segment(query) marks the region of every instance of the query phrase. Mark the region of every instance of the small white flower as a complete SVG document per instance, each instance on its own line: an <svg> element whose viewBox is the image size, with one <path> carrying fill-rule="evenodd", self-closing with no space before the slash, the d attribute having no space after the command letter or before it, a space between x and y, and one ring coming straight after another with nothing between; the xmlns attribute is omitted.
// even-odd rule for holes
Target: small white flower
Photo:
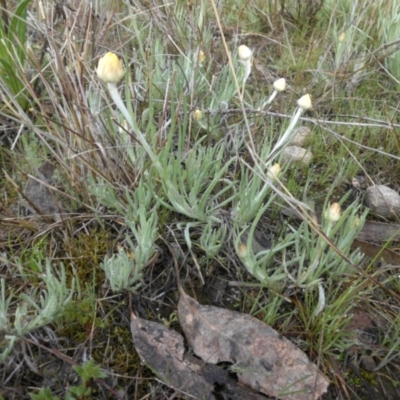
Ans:
<svg viewBox="0 0 400 400"><path fill-rule="evenodd" d="M308 110L312 108L312 104L311 97L309 94L306 94L300 98L297 102L298 106L304 110L304 111Z"/></svg>
<svg viewBox="0 0 400 400"><path fill-rule="evenodd" d="M250 48L244 45L240 45L238 49L238 54L241 61L245 62L250 60L252 56L252 52Z"/></svg>
<svg viewBox="0 0 400 400"><path fill-rule="evenodd" d="M280 165L277 163L272 166L272 167L268 169L267 173L267 177L272 180L274 180L277 178L279 173L281 169Z"/></svg>
<svg viewBox="0 0 400 400"><path fill-rule="evenodd" d="M286 82L284 78L281 78L277 80L273 83L273 88L278 92L283 92L286 88Z"/></svg>
<svg viewBox="0 0 400 400"><path fill-rule="evenodd" d="M340 218L341 214L341 207L339 203L335 202L336 203L331 204L328 210L325 211L325 217L329 222L334 223L338 222Z"/></svg>

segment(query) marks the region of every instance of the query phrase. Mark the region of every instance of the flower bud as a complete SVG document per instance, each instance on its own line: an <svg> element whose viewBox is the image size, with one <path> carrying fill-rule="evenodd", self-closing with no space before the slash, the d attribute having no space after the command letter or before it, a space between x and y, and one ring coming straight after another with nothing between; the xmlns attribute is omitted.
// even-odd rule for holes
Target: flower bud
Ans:
<svg viewBox="0 0 400 400"><path fill-rule="evenodd" d="M252 56L252 52L251 49L244 45L240 45L242 46L239 46L238 51L239 59L244 62L248 61L250 60Z"/></svg>
<svg viewBox="0 0 400 400"><path fill-rule="evenodd" d="M297 102L298 106L304 110L305 111L312 108L312 104L311 97L309 94L306 94L300 98Z"/></svg>
<svg viewBox="0 0 400 400"><path fill-rule="evenodd" d="M247 245L243 243L239 243L238 248L238 253L239 257L245 257L249 254L248 253Z"/></svg>
<svg viewBox="0 0 400 400"><path fill-rule="evenodd" d="M197 60L198 64L202 64L205 61L206 57L204 51L200 50L199 49L197 56Z"/></svg>
<svg viewBox="0 0 400 400"><path fill-rule="evenodd" d="M277 178L279 173L281 169L280 165L277 163L272 166L272 167L268 169L267 173L267 177L272 180L274 180Z"/></svg>
<svg viewBox="0 0 400 400"><path fill-rule="evenodd" d="M356 229L357 228L361 225L361 219L357 216L356 215L353 221L353 225Z"/></svg>
<svg viewBox="0 0 400 400"><path fill-rule="evenodd" d="M284 78L277 79L273 84L274 91L275 90L279 92L283 92L286 88L286 82Z"/></svg>
<svg viewBox="0 0 400 400"><path fill-rule="evenodd" d="M328 221L332 223L337 223L335 222L339 221L341 214L341 208L339 203L335 202L336 203L331 204L328 210L325 211L325 217Z"/></svg>
<svg viewBox="0 0 400 400"><path fill-rule="evenodd" d="M122 79L125 74L123 64L121 59L119 59L117 55L111 52L109 52L99 59L98 66L96 70L97 75L103 82L108 83L113 83L115 84Z"/></svg>
<svg viewBox="0 0 400 400"><path fill-rule="evenodd" d="M197 122L201 120L203 115L202 116L202 111L199 109L197 109L192 112L192 116L193 120L197 121Z"/></svg>

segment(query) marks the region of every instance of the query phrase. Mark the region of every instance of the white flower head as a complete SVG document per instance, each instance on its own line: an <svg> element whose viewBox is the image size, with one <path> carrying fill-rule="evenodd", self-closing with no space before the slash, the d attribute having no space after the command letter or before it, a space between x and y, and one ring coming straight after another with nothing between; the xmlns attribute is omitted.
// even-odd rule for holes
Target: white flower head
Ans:
<svg viewBox="0 0 400 400"><path fill-rule="evenodd" d="M240 45L238 48L238 55L240 60L244 62L248 61L250 60L252 56L252 52L250 48L244 45Z"/></svg>
<svg viewBox="0 0 400 400"><path fill-rule="evenodd" d="M336 203L332 203L329 208L325 211L325 217L329 222L334 223L338 222L341 216L341 207L339 203L335 202Z"/></svg>
<svg viewBox="0 0 400 400"><path fill-rule="evenodd" d="M312 104L311 97L309 94L306 94L300 98L297 102L298 106L304 110L304 111L308 110L312 108Z"/></svg>
<svg viewBox="0 0 400 400"><path fill-rule="evenodd" d="M277 163L275 164L267 170L267 177L272 180L275 180L278 176L279 173L281 169L280 165Z"/></svg>
<svg viewBox="0 0 400 400"><path fill-rule="evenodd" d="M277 79L273 84L273 88L278 92L283 92L286 88L286 80L283 78L279 78L281 79Z"/></svg>

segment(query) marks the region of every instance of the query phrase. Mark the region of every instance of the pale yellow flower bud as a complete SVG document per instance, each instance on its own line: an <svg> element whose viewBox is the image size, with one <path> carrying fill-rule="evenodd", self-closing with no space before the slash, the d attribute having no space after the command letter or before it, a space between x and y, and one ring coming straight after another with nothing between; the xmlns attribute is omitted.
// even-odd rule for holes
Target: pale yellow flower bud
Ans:
<svg viewBox="0 0 400 400"><path fill-rule="evenodd" d="M339 221L341 214L341 207L339 203L335 202L336 203L331 204L328 210L325 211L325 218L332 223L337 223L335 222Z"/></svg>
<svg viewBox="0 0 400 400"><path fill-rule="evenodd" d="M286 82L284 78L277 79L273 84L274 91L275 90L279 92L283 92L286 88Z"/></svg>
<svg viewBox="0 0 400 400"><path fill-rule="evenodd" d="M199 109L197 109L192 112L192 116L193 120L198 121L200 121L201 120L203 115L201 110Z"/></svg>
<svg viewBox="0 0 400 400"><path fill-rule="evenodd" d="M312 108L312 104L311 97L309 94L307 94L303 96L297 101L298 106L304 110L307 110Z"/></svg>
<svg viewBox="0 0 400 400"><path fill-rule="evenodd" d="M99 59L98 66L96 70L97 75L103 82L107 83L111 83L115 84L122 79L125 74L123 64L121 59L119 59L117 55L111 52L109 52Z"/></svg>
<svg viewBox="0 0 400 400"><path fill-rule="evenodd" d="M355 228L358 228L359 227L361 223L361 219L357 216L356 216L353 221L353 224Z"/></svg>
<svg viewBox="0 0 400 400"><path fill-rule="evenodd" d="M281 169L280 165L277 163L272 166L272 167L268 169L267 173L267 177L272 180L274 180L277 178L279 173Z"/></svg>
<svg viewBox="0 0 400 400"><path fill-rule="evenodd" d="M206 57L204 51L200 50L199 50L197 58L198 64L202 64L205 61Z"/></svg>
<svg viewBox="0 0 400 400"><path fill-rule="evenodd" d="M341 43L345 40L346 36L345 32L341 32L338 37L338 41Z"/></svg>
<svg viewBox="0 0 400 400"><path fill-rule="evenodd" d="M240 45L238 49L238 55L240 59L240 60L245 62L250 60L252 56L252 52L251 49L244 45Z"/></svg>
<svg viewBox="0 0 400 400"><path fill-rule="evenodd" d="M242 243L239 243L238 248L238 253L239 257L245 257L249 254L248 253L247 245Z"/></svg>

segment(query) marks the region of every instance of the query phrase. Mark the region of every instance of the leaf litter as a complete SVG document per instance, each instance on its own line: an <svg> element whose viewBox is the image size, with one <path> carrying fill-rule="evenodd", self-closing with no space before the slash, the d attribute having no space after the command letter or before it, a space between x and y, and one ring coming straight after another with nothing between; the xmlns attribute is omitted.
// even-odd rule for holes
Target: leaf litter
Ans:
<svg viewBox="0 0 400 400"><path fill-rule="evenodd" d="M223 362L233 363L229 369L237 374L239 382L265 394L277 397L281 399L302 400L318 399L327 389L329 381L309 359L302 351L268 325L249 315L213 306L203 306L183 292L178 305L178 313L180 324L191 347L196 355L205 361L215 364Z"/></svg>
<svg viewBox="0 0 400 400"><path fill-rule="evenodd" d="M131 313L131 329L133 340L136 350L141 358L164 383L188 398L213 400L219 398L228 398L232 400L262 400L266 398L246 387L240 386L230 375L228 371L219 366L205 362L195 357L188 352L185 353L184 339L180 334L160 323L142 319Z"/></svg>
<svg viewBox="0 0 400 400"><path fill-rule="evenodd" d="M284 400L316 400L327 391L329 380L305 354L287 339L263 322L246 314L214 306L202 305L185 293L179 280L178 270L175 266L180 294L178 309L179 322L189 345L195 356L185 351L184 340L180 334L159 323L144 320L132 314L131 323L131 330L136 350L142 359L164 383L191 398L216 399L215 394L223 392L223 398L236 399L265 399L260 393ZM218 364L229 365L228 371ZM232 374L236 374L237 382L232 378Z"/></svg>

